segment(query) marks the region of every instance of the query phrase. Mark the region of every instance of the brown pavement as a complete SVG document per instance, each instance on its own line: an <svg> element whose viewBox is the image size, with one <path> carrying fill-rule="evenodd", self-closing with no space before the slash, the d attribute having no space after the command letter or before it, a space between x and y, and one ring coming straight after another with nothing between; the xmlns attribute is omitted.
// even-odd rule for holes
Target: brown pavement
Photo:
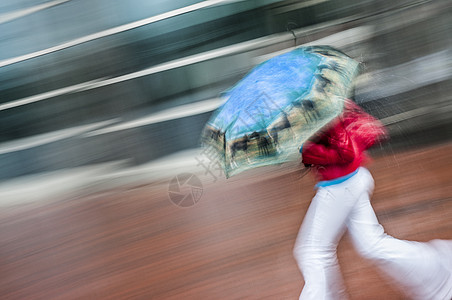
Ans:
<svg viewBox="0 0 452 300"><path fill-rule="evenodd" d="M218 179L215 183L212 177L199 175L204 189L198 204L188 208L180 208L169 201L167 180L80 197L69 197L42 202L28 203L3 208L0 212L0 299L297 299L304 281L292 256L292 249L298 230L314 192L314 181L309 174L302 179L293 164L266 168L240 174L230 179ZM388 233L398 238L422 241L439 238L452 239L452 143L397 153L386 151L387 155L375 158L369 168L377 182L372 202L379 218ZM351 299L405 299L397 289L366 260L358 256L346 234L338 247L339 259Z"/></svg>

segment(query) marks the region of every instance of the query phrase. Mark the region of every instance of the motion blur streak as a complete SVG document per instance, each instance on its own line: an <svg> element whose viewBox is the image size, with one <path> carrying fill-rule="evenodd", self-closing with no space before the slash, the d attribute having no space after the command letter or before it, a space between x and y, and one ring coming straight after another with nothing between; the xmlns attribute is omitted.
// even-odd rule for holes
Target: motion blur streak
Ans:
<svg viewBox="0 0 452 300"><path fill-rule="evenodd" d="M0 24L8 22L28 15L39 11L47 8L72 0L55 0L57 1L53 1L46 3L21 10L12 12L11 13L7 13L0 15Z"/></svg>
<svg viewBox="0 0 452 300"><path fill-rule="evenodd" d="M230 0L208 0L196 4L165 13L142 20L121 26L120 26L90 35L79 38L53 47L18 57L0 61L0 67L6 66L12 64L61 50L84 43L104 37L140 27L146 25L183 14L196 10L219 4L223 2L230 2ZM49 4L35 9L32 11L26 13L34 12L57 4ZM11 19L7 19L8 21L16 18L13 13ZM61 0L57 3L60 4Z"/></svg>
<svg viewBox="0 0 452 300"><path fill-rule="evenodd" d="M363 64L362 73L356 80L354 100L387 126L391 136L389 141L372 149L374 160L369 167L377 183L373 203L381 222L392 236L411 240L452 239L451 199L452 63L452 6L449 0L370 0L359 1L347 0L261 0L257 1L197 0L1 0L0 5L0 226L0 293L3 299L83 299L87 298L198 299L295 299L299 294L303 280L292 258L294 239L313 194L313 181L309 174L302 179L297 162L250 171L226 180L200 147L200 134L206 122L225 99L221 96L257 64L302 45L326 44L338 48ZM339 248L339 257L351 299L404 299L403 291L398 291L364 259L359 258L346 235Z"/></svg>
<svg viewBox="0 0 452 300"><path fill-rule="evenodd" d="M225 47L164 63L150 68L109 79L102 78L52 91L22 99L15 100L2 105L0 105L0 110L4 110L23 105L71 93L89 90L134 79L145 76L178 68L205 61L226 56L230 56L235 54L258 49L289 41L293 38L290 34L285 33L272 36L271 37L261 38L231 46ZM354 28L303 45L324 44L333 44L346 45L351 43L363 36L362 31L366 32L366 28ZM269 55L265 55L265 58L259 57L261 61L265 60L272 56L294 49L290 48ZM257 62L257 59L252 60Z"/></svg>

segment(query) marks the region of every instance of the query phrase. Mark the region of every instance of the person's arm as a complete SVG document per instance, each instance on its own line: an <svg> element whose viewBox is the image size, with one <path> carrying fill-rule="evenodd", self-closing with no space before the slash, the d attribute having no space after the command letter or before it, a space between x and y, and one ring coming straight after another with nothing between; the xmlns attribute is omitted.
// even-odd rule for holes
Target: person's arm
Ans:
<svg viewBox="0 0 452 300"><path fill-rule="evenodd" d="M306 164L322 165L337 164L344 164L352 162L355 157L355 150L351 139L347 132L343 127L341 123L340 123L326 133L327 145L321 144L320 143L306 142L303 146L302 155L303 163Z"/></svg>

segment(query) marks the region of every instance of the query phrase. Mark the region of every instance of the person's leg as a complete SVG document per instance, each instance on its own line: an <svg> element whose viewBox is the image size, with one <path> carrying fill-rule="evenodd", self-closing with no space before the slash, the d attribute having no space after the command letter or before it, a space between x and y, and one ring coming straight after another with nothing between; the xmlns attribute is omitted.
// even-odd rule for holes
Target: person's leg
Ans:
<svg viewBox="0 0 452 300"><path fill-rule="evenodd" d="M452 296L452 276L450 268L444 258L450 258L452 252L448 253L448 249L452 249L452 241L438 241L431 243L423 243L396 239L384 233L384 229L379 223L370 202L370 193L363 189L357 197L358 201L353 209L347 222L347 226L354 245L360 254L373 261L378 268L400 286L412 299L443 299L450 300ZM373 180L369 172L364 169L357 174L362 186L373 186Z"/></svg>
<svg viewBox="0 0 452 300"><path fill-rule="evenodd" d="M327 188L320 188L313 199L305 217L297 238L294 249L294 256L303 275L305 283L299 299L313 299L317 300L326 299L343 299L347 298L342 277L337 260L336 251L337 245L346 227L346 221L357 199L350 198L344 189L339 187L333 189Z"/></svg>

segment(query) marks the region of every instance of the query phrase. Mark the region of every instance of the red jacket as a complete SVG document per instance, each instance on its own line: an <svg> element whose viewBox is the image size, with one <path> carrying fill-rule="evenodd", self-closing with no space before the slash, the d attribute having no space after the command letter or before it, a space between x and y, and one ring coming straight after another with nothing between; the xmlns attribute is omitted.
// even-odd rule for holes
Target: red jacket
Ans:
<svg viewBox="0 0 452 300"><path fill-rule="evenodd" d="M317 134L302 146L302 160L304 164L308 164L317 170L319 180L330 180L344 176L354 171L366 161L367 157L365 151L378 141L387 136L387 132L381 123L376 119L365 112L351 100L347 100L342 114L329 124L327 128Z"/></svg>

